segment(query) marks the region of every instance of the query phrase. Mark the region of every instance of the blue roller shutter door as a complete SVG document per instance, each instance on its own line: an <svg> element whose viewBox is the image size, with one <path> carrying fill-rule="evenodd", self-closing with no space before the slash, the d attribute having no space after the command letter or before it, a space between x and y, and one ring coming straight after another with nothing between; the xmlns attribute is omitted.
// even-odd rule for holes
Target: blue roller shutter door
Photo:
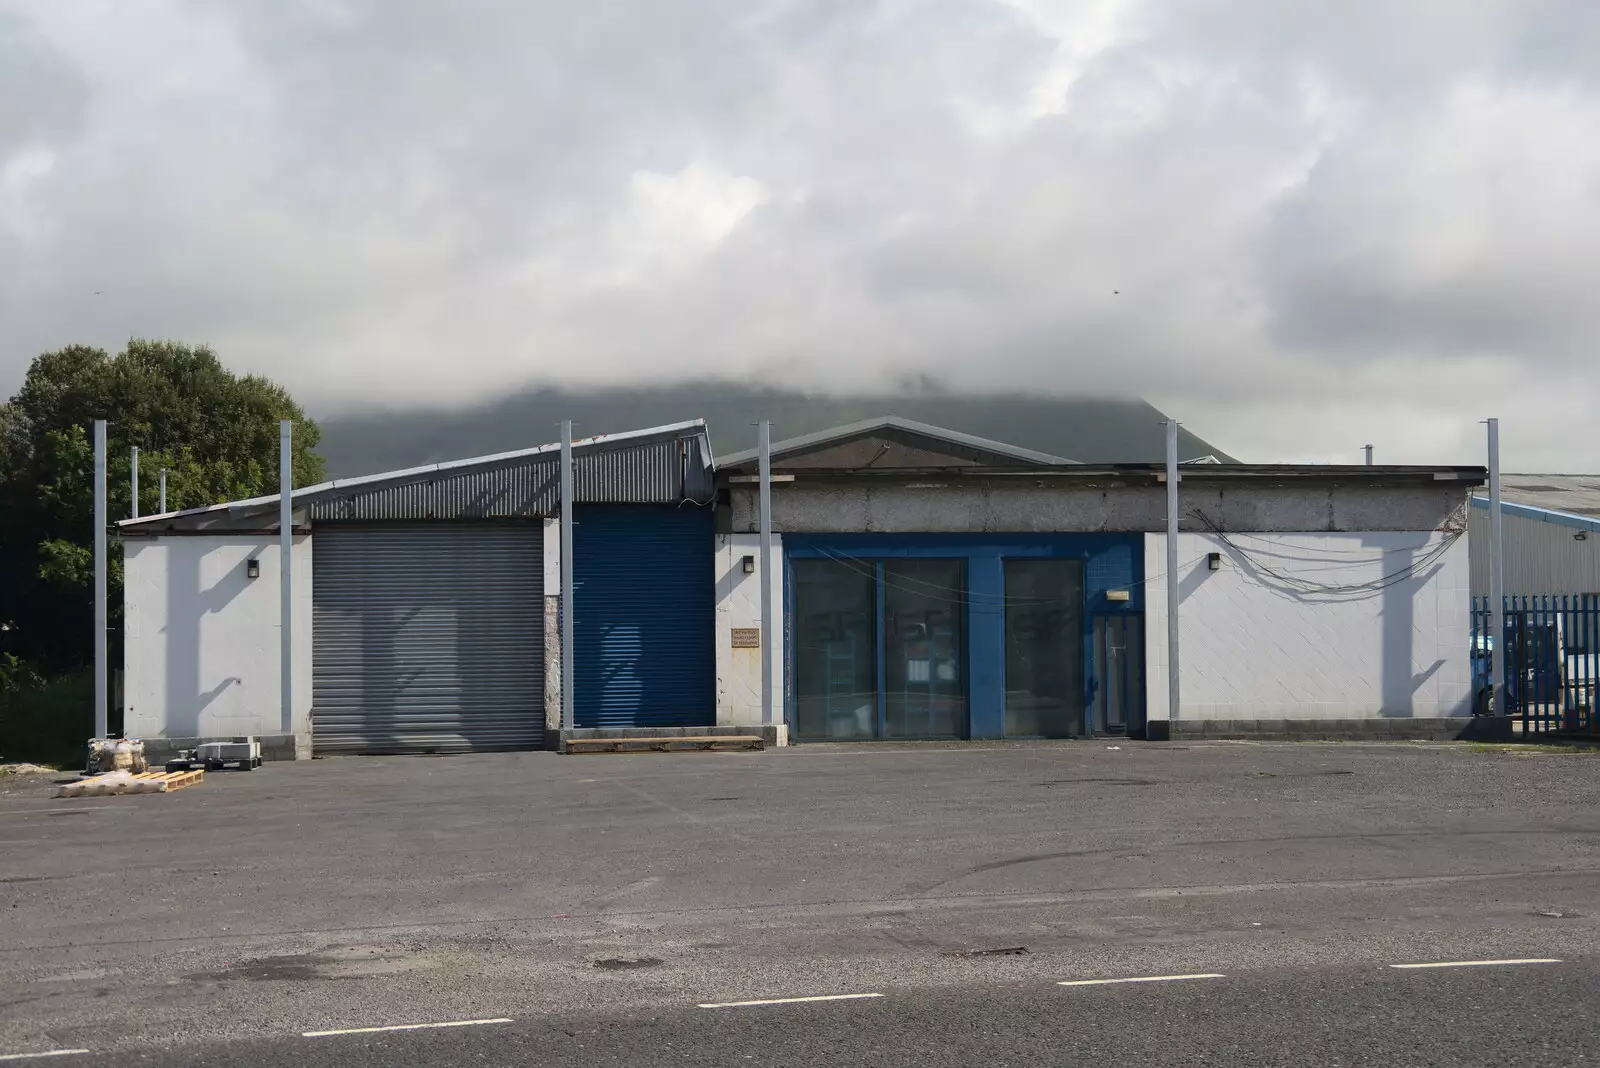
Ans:
<svg viewBox="0 0 1600 1068"><path fill-rule="evenodd" d="M706 726L715 723L714 588L712 510L693 507L580 505L575 529L574 698L576 726L583 728Z"/></svg>

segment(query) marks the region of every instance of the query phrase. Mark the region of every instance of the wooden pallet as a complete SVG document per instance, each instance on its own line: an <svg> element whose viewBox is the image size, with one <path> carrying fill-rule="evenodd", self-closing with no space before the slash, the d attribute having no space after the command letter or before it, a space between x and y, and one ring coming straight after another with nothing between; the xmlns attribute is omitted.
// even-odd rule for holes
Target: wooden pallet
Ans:
<svg viewBox="0 0 1600 1068"><path fill-rule="evenodd" d="M569 739L565 744L568 754L658 751L715 751L722 747L759 750L765 747L760 736L721 735L717 736L695 736Z"/></svg>
<svg viewBox="0 0 1600 1068"><path fill-rule="evenodd" d="M204 769L175 772L149 772L137 773L128 778L104 774L92 776L58 787L55 797L111 796L124 794L170 792L198 784L204 779Z"/></svg>

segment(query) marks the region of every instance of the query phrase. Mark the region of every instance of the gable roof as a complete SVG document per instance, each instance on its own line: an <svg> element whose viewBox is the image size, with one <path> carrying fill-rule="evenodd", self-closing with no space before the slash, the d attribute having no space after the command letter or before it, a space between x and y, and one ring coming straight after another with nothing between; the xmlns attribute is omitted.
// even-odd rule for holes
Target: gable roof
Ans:
<svg viewBox="0 0 1600 1068"><path fill-rule="evenodd" d="M549 507L553 486L547 486L561 447L559 442L513 451L324 482L292 490L291 501L296 509L310 508L314 518L419 518L395 512L451 510L473 515L487 498L495 501L497 514L537 514L541 506ZM647 503L666 498L709 496L712 461L705 422L699 419L662 426L573 440L576 501L611 500ZM275 515L282 494L269 495L119 521L116 526L126 533L145 533L160 529L191 528L242 515ZM602 460L601 454L636 451L692 438L696 462L689 462L689 455L662 457L664 464L582 464L583 457ZM359 500L361 508L340 507ZM508 495L516 499L511 506L503 502Z"/></svg>
<svg viewBox="0 0 1600 1068"><path fill-rule="evenodd" d="M833 428L773 443L770 451L774 460L887 430L896 431L925 439L932 443L989 453L997 457L1013 461L1020 466L1055 466L1076 465L1078 461L1031 450L890 415L880 417ZM719 469L743 467L759 460L759 449L748 449L726 457L717 465Z"/></svg>

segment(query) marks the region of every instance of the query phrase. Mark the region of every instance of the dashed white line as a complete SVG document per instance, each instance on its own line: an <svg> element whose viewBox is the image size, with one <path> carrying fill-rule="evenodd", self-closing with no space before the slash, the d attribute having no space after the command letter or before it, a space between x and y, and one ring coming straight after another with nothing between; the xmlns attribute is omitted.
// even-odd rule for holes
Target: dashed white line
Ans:
<svg viewBox="0 0 1600 1068"><path fill-rule="evenodd" d="M1561 963L1561 959L1551 958L1526 958L1524 959L1505 959L1394 964L1388 966L1394 969L1424 969L1470 967L1527 965Z"/></svg>
<svg viewBox="0 0 1600 1068"><path fill-rule="evenodd" d="M430 1023L395 1025L302 1032L302 1037L325 1037L342 1035L464 1027L512 1023L511 1018L493 1018L491 1019L464 1020Z"/></svg>
<svg viewBox="0 0 1600 1068"><path fill-rule="evenodd" d="M819 1002L870 999L882 998L882 993L855 993L847 994L808 996L742 1001L722 1003L702 1003L698 1007L705 1009L719 1009Z"/></svg>
<svg viewBox="0 0 1600 1068"><path fill-rule="evenodd" d="M61 1049L55 1050L31 1053L4 1054L0 1056L0 1061L6 1062L84 1054L88 1054L92 1051L86 1049Z"/></svg>
<svg viewBox="0 0 1600 1068"><path fill-rule="evenodd" d="M1057 985L1069 987L1140 983L1151 983L1226 978L1223 973L1196 973L1192 974L1157 976L1060 981Z"/></svg>

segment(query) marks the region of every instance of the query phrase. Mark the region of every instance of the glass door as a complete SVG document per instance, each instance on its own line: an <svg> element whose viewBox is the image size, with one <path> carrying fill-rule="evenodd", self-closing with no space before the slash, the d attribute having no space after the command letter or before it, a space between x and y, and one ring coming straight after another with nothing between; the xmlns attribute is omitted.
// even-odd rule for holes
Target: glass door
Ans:
<svg viewBox="0 0 1600 1068"><path fill-rule="evenodd" d="M964 624L966 612L964 559L903 559L882 562L883 587L885 715L883 736L887 738L957 738L965 734L967 719Z"/></svg>
<svg viewBox="0 0 1600 1068"><path fill-rule="evenodd" d="M1004 734L1009 737L1063 738L1077 736L1083 729L1083 574L1080 560L1011 559L1004 561L1005 679Z"/></svg>
<svg viewBox="0 0 1600 1068"><path fill-rule="evenodd" d="M965 561L960 559L792 559L792 645L796 738L802 740L858 740L880 738L960 738L967 730L966 616Z"/></svg>
<svg viewBox="0 0 1600 1068"><path fill-rule="evenodd" d="M876 658L876 587L873 563L853 560L796 559L792 562L793 652L795 683L795 731L797 738L819 740L859 740L876 738L878 698Z"/></svg>

